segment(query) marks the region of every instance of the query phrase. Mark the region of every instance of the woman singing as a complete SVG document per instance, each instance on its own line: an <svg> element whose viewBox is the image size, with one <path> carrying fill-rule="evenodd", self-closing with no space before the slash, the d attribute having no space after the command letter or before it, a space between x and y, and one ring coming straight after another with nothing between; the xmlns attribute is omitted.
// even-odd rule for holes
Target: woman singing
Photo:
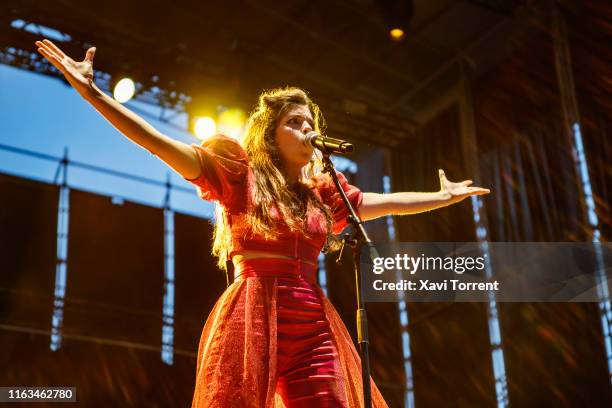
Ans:
<svg viewBox="0 0 612 408"><path fill-rule="evenodd" d="M213 251L223 269L229 260L235 269L233 282L220 297L205 324L199 346L193 407L361 407L363 403L359 356L342 321L316 282L317 257L324 245L346 226L347 212L329 176L321 174L319 157L303 141L305 134L322 126L322 117L318 108L301 89L293 88L277 89L263 93L256 108L250 116L243 143L218 134L197 145L187 145L163 135L142 119L99 90L94 83L92 67L95 49L90 47L83 62L75 62L49 40L36 41L39 52L63 73L69 83L126 137L154 154L198 188L201 198L218 202ZM365 221L390 214L408 214L431 210L458 202L471 195L486 194L489 190L470 186L471 182L450 183L440 169L441 191L433 193L402 193L386 194L364 193L348 183L342 174L338 173L343 190ZM388 406L372 381L373 407Z"/></svg>

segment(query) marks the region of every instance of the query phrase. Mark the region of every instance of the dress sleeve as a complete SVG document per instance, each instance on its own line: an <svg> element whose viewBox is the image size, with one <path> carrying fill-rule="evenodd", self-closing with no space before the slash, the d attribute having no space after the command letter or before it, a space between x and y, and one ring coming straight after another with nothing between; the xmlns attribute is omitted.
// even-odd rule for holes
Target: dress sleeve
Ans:
<svg viewBox="0 0 612 408"><path fill-rule="evenodd" d="M225 207L230 209L241 203L245 203L248 169L248 156L240 144L235 139L219 134L204 140L200 145L191 144L197 155L201 171L199 176L194 179L185 179L196 186L200 197L205 200L217 201Z"/></svg>
<svg viewBox="0 0 612 408"><path fill-rule="evenodd" d="M317 189L322 200L331 210L334 223L333 228L333 233L338 234L344 230L348 224L347 219L349 213L333 181L329 175L325 173L317 182ZM345 176L340 172L336 172L342 188L358 214L363 198L363 193L356 187L349 184Z"/></svg>

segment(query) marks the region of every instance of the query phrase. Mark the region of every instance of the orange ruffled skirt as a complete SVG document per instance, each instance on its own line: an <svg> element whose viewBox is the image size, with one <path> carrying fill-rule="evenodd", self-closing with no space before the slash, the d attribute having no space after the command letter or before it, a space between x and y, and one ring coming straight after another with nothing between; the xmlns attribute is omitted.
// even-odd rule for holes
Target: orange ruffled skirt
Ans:
<svg viewBox="0 0 612 408"><path fill-rule="evenodd" d="M315 269L307 264L281 259L255 259L242 262L237 267L235 280L219 298L205 324L199 346L195 389L192 407L237 407L270 408L318 407L342 407L359 408L363 406L363 400L360 357L344 324L333 306L315 282ZM372 407L380 408L388 406L372 380Z"/></svg>

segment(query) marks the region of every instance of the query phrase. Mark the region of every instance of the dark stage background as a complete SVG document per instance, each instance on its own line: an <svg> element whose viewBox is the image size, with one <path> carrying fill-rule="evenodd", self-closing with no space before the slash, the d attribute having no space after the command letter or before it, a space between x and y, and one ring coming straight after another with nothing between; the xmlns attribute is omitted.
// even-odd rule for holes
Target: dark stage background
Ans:
<svg viewBox="0 0 612 408"><path fill-rule="evenodd" d="M323 2L274 2L275 7L242 0L229 11L227 4L215 4L210 14L194 3L194 12L177 6L163 31L150 21L166 21L167 4L143 8L140 2L114 10L112 1L96 10L78 2L5 2L0 8L1 61L48 75L56 74L18 53L9 59L9 47L27 51L36 36L9 27L9 18L37 18L75 35L65 49L78 54L86 41L116 53L116 60L100 55L98 68L112 76L134 67L150 76L164 70L158 86L166 91L195 89L249 105L263 88L289 84L305 87L326 113L330 135L354 140L359 171L350 180L365 191L383 192L383 175L389 175L393 191L438 191L438 169L442 167L452 181L470 179L492 191L481 200L480 225L486 227L486 240L518 242L557 241L610 241L612 221L610 213L612 88L612 4L602 1L413 1L410 37L403 43L389 43L376 2L338 0ZM0 174L0 385L76 386L82 406L189 406L193 390L198 339L206 317L226 284L210 253L213 226L206 220L174 213L174 353L172 366L161 361L164 282L164 210L71 189L68 257L62 345L56 352L50 349L56 271L59 186ZM397 303L369 304L372 374L390 407L612 407L611 384L600 306L593 303L497 304L505 377L496 380L488 303L408 303L409 322L401 322ZM478 241L474 209L469 199L438 211L392 218L397 241ZM326 261L328 294L354 337L355 294L349 252L341 266L331 254ZM575 163L573 123L580 125L597 224L589 222L585 187ZM376 241L390 240L387 219L366 223ZM126 20L139 36L125 37ZM186 108L164 96L158 101ZM401 349L409 337L409 357ZM71 19L65 19L66 5L71 5ZM59 11L48 4L62 3ZM611 327L610 315L603 322Z"/></svg>

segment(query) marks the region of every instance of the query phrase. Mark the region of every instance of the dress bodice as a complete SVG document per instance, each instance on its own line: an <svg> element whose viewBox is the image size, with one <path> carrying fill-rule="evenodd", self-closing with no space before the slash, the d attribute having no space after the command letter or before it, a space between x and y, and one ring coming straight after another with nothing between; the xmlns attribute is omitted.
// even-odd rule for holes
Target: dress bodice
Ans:
<svg viewBox="0 0 612 408"><path fill-rule="evenodd" d="M276 230L276 237L267 240L262 237L251 233L247 215L254 183L254 175L249 163L248 156L242 147L235 139L222 135L216 135L197 145L192 145L198 156L202 173L196 178L187 180L197 186L199 195L202 199L216 201L225 208L232 235L232 246L229 254L230 260L233 253L247 250L263 251L315 263L327 237L327 228L324 215L319 209L309 208L306 214L305 233L292 231L280 217ZM333 233L340 233L347 225L348 212L329 175L325 174L310 179L309 186L318 198L329 207L334 221ZM344 175L338 171L339 182L356 210L361 205L363 194L359 189L349 184Z"/></svg>

